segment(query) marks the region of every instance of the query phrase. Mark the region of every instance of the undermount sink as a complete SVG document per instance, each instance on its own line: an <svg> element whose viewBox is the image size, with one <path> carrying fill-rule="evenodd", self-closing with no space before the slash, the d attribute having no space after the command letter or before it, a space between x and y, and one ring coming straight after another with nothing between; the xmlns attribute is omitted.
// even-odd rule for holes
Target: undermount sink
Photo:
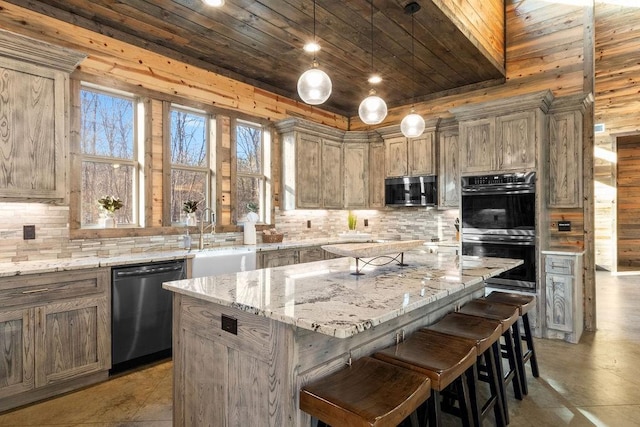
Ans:
<svg viewBox="0 0 640 427"><path fill-rule="evenodd" d="M211 276L222 274L254 270L256 267L256 253L255 248L245 247L236 247L227 249L208 249L196 251L192 263L192 278Z"/></svg>

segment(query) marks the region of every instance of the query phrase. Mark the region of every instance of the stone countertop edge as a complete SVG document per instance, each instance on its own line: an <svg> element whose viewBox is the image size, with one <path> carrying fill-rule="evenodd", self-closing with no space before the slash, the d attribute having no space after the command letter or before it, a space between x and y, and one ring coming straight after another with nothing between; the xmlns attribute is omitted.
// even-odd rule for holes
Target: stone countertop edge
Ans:
<svg viewBox="0 0 640 427"><path fill-rule="evenodd" d="M462 270L458 278L453 281L447 278L457 255L440 254L451 258L450 263L428 264L417 266L411 277L403 275L408 281L402 288L393 290L388 286L396 284L398 271L383 271L362 276L350 275L353 265L349 258L342 258L211 277L165 282L163 287L176 293L261 316L304 329L339 338L347 338L465 289L482 288L486 279L521 264L522 260L492 258L464 257L470 265ZM269 292L261 291L260 281L265 274L268 278ZM264 295L268 293L271 299L267 302L259 299L257 303L251 298L255 294ZM425 281L423 276L430 273L436 276ZM300 276L301 283L294 280L295 276ZM313 270L320 272L316 275L308 273ZM262 271L262 275L256 275L254 271ZM399 303L403 294L405 302ZM368 301L362 306L362 298Z"/></svg>

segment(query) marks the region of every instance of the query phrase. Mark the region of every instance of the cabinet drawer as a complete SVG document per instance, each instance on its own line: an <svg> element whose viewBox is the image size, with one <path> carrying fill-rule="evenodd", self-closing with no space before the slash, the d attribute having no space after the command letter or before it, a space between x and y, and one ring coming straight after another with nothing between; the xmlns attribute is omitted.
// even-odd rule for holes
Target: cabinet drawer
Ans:
<svg viewBox="0 0 640 427"><path fill-rule="evenodd" d="M573 269L574 259L569 257L547 256L545 259L545 270L547 273L560 274L573 275Z"/></svg>
<svg viewBox="0 0 640 427"><path fill-rule="evenodd" d="M106 292L110 281L108 268L80 270L38 274L10 277L0 279L0 306L4 307L34 304L87 295L100 294Z"/></svg>

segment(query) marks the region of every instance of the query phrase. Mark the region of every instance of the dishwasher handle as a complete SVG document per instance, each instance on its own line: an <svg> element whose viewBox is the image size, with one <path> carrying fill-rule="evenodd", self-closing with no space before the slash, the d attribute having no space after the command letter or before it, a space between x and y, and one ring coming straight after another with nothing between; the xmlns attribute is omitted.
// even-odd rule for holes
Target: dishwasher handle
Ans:
<svg viewBox="0 0 640 427"><path fill-rule="evenodd" d="M176 265L157 267L148 268L144 269L139 269L128 271L118 271L115 273L116 277L127 277L142 276L154 274L183 270L183 264L176 264Z"/></svg>

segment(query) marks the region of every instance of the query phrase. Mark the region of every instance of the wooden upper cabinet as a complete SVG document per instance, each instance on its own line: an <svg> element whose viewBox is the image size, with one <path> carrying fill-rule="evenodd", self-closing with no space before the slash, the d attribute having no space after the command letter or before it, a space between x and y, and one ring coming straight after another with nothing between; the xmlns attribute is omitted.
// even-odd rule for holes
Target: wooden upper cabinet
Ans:
<svg viewBox="0 0 640 427"><path fill-rule="evenodd" d="M66 194L66 155L68 143L67 102L69 90L69 74L85 55L0 30L0 118L3 130L0 135L1 154L0 159L0 197L15 200L65 199Z"/></svg>
<svg viewBox="0 0 640 427"><path fill-rule="evenodd" d="M343 204L343 183L342 176L343 172L342 161L342 142L323 139L322 148L322 172L321 177L322 181L323 203L323 208L342 208Z"/></svg>
<svg viewBox="0 0 640 427"><path fill-rule="evenodd" d="M460 179L460 166L459 161L460 151L458 130L457 127L444 130L439 134L439 161L438 184L439 188L438 203L439 207L459 207Z"/></svg>
<svg viewBox="0 0 640 427"><path fill-rule="evenodd" d="M549 198L549 207L565 208L582 207L583 200L582 181L582 114L579 110L551 114L549 122L550 131L549 150L549 186L548 190Z"/></svg>
<svg viewBox="0 0 640 427"><path fill-rule="evenodd" d="M346 143L344 146L344 207L349 209L366 208L368 205L368 180L367 172L369 161L368 157L369 152L367 143Z"/></svg>
<svg viewBox="0 0 640 427"><path fill-rule="evenodd" d="M436 160L435 137L435 132L424 132L419 138L411 138L407 140L408 147L407 151L408 155L407 159L408 167L408 173L410 176L431 175L436 174Z"/></svg>
<svg viewBox="0 0 640 427"><path fill-rule="evenodd" d="M495 120L492 118L472 120L460 123L460 145L461 155L460 157L461 171L471 173L481 173L496 170L495 126Z"/></svg>
<svg viewBox="0 0 640 427"><path fill-rule="evenodd" d="M535 168L536 138L536 119L534 111L515 113L496 117L496 142L497 170L517 170Z"/></svg>
<svg viewBox="0 0 640 427"><path fill-rule="evenodd" d="M408 170L407 159L408 155L407 138L403 137L396 137L385 140L385 146L386 150L385 155L385 168L387 177L399 177L408 175Z"/></svg>
<svg viewBox="0 0 640 427"><path fill-rule="evenodd" d="M296 206L302 208L320 208L322 204L322 183L321 168L322 142L321 138L313 135L299 133L297 137L295 153L296 153Z"/></svg>
<svg viewBox="0 0 640 427"><path fill-rule="evenodd" d="M380 142L371 143L369 147L368 180L369 188L369 207L374 208L381 208L385 206L385 144Z"/></svg>

